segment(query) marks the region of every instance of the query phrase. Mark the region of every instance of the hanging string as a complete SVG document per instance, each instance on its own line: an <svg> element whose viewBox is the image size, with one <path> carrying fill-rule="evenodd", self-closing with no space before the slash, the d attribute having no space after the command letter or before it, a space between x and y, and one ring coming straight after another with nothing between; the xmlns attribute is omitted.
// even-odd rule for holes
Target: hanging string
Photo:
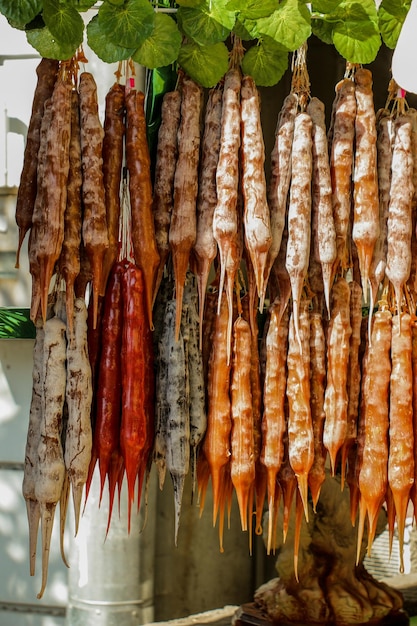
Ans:
<svg viewBox="0 0 417 626"><path fill-rule="evenodd" d="M292 73L291 92L295 93L298 97L300 109L303 111L306 107L310 96L310 81L307 66L307 41L302 46L295 51L293 55L291 67Z"/></svg>
<svg viewBox="0 0 417 626"><path fill-rule="evenodd" d="M405 113L408 108L408 104L406 100L406 91L400 87L393 78L389 81L388 91L388 95L386 104L386 108L390 110L393 118L395 118Z"/></svg>
<svg viewBox="0 0 417 626"><path fill-rule="evenodd" d="M122 193L121 204L121 214L119 230L119 240L120 244L119 255L119 260L126 260L133 263L134 261L133 247L131 237L131 215L130 200L128 184L128 171L126 166L123 171Z"/></svg>

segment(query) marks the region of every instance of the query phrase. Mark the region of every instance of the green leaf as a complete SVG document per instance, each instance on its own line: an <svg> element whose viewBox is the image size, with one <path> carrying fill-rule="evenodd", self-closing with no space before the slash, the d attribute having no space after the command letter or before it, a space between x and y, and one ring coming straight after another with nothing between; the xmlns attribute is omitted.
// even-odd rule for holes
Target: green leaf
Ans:
<svg viewBox="0 0 417 626"><path fill-rule="evenodd" d="M358 22L370 20L376 23L378 19L376 6L374 0L341 0L334 12L335 17L337 17L341 20L345 20Z"/></svg>
<svg viewBox="0 0 417 626"><path fill-rule="evenodd" d="M26 31L26 36L28 43L34 47L39 53L43 57L60 60L66 60L71 58L76 52L78 45L73 45L58 41L51 33L46 26L41 29L34 29Z"/></svg>
<svg viewBox="0 0 417 626"><path fill-rule="evenodd" d="M182 37L175 22L168 14L158 13L155 16L155 24L153 32L137 50L133 55L133 60L149 69L153 69L171 64L176 61L181 45Z"/></svg>
<svg viewBox="0 0 417 626"><path fill-rule="evenodd" d="M247 41L255 39L259 36L256 29L256 22L252 20L244 20L242 21L238 18L236 21L233 29L233 33L238 37L244 41Z"/></svg>
<svg viewBox="0 0 417 626"><path fill-rule="evenodd" d="M258 31L262 34L267 35L291 51L298 49L308 38L311 33L311 23L310 12L305 3L298 0L282 0L277 10L270 16L266 18L261 18L257 21Z"/></svg>
<svg viewBox="0 0 417 626"><path fill-rule="evenodd" d="M242 61L242 71L252 76L258 86L272 86L277 84L284 74L288 67L288 51L284 50L272 40L265 38L258 44L249 49L245 54Z"/></svg>
<svg viewBox="0 0 417 626"><path fill-rule="evenodd" d="M81 16L75 8L67 4L63 4L58 0L44 0L43 16L45 23L49 30L56 38L60 43L73 46L74 44L76 48L83 42L84 23Z"/></svg>
<svg viewBox="0 0 417 626"><path fill-rule="evenodd" d="M98 15L101 31L114 43L123 47L137 49L152 32L154 23L154 12L151 5L148 0L125 0L123 6L121 7L105 2L99 8Z"/></svg>
<svg viewBox="0 0 417 626"><path fill-rule="evenodd" d="M266 17L272 14L277 8L278 3L277 0L264 0L260 3L259 0L230 0L226 4L226 9L233 11L238 12L241 19L257 19L262 17Z"/></svg>
<svg viewBox="0 0 417 626"><path fill-rule="evenodd" d="M378 15L378 20L380 32L385 45L390 48L394 49L397 43L401 29L411 5L411 0L383 0L379 8Z"/></svg>
<svg viewBox="0 0 417 626"><path fill-rule="evenodd" d="M221 42L208 46L201 46L193 42L185 44L181 47L178 58L179 65L185 70L188 75L203 86L208 88L214 86L221 80L228 69L229 57L229 52L225 44Z"/></svg>
<svg viewBox="0 0 417 626"><path fill-rule="evenodd" d="M177 3L180 7L184 7L197 8L205 4L205 0L177 0L176 5Z"/></svg>
<svg viewBox="0 0 417 626"><path fill-rule="evenodd" d="M95 15L88 24L86 29L87 33L87 42L89 46L101 60L107 63L113 63L130 58L135 51L135 48L125 48L112 43L109 39L101 30L98 15Z"/></svg>
<svg viewBox="0 0 417 626"><path fill-rule="evenodd" d="M349 62L366 64L371 62L375 59L381 44L381 40L377 23L377 14L374 0L361 0L361 2L353 2L350 0L345 0L341 2L335 15L340 16L340 21L333 25L333 42L338 52Z"/></svg>
<svg viewBox="0 0 417 626"><path fill-rule="evenodd" d="M74 7L77 11L82 12L86 11L92 7L93 7L96 1L97 0L72 0L72 3Z"/></svg>
<svg viewBox="0 0 417 626"><path fill-rule="evenodd" d="M29 309L16 309L0 308L0 338L4 339L23 338L35 338L36 330L34 325L30 319Z"/></svg>
<svg viewBox="0 0 417 626"><path fill-rule="evenodd" d="M0 0L0 12L10 21L23 27L34 19L36 15L42 11L42 0Z"/></svg>
<svg viewBox="0 0 417 626"><path fill-rule="evenodd" d="M312 3L312 12L325 13L330 13L336 10L338 6L342 0L317 0Z"/></svg>
<svg viewBox="0 0 417 626"><path fill-rule="evenodd" d="M313 34L326 44L333 45L333 28L334 24L325 20L321 19L312 19L312 30Z"/></svg>
<svg viewBox="0 0 417 626"><path fill-rule="evenodd" d="M177 16L180 26L185 35L201 45L211 45L225 40L230 33L235 23L235 12L226 10L224 6L227 0L217 0L217 2L211 2L208 0L204 4L197 8L181 7L178 9Z"/></svg>
<svg viewBox="0 0 417 626"><path fill-rule="evenodd" d="M348 23L341 23L336 25L333 31L333 42L336 49L346 60L352 63L368 64L375 60L379 49L381 45L381 40L378 29L372 24L364 25L360 28L353 27Z"/></svg>
<svg viewBox="0 0 417 626"><path fill-rule="evenodd" d="M13 20L8 19L7 21L11 27L16 29L17 30L25 31L26 29L26 25L22 25L22 24L14 22ZM33 23L33 20L32 21Z"/></svg>

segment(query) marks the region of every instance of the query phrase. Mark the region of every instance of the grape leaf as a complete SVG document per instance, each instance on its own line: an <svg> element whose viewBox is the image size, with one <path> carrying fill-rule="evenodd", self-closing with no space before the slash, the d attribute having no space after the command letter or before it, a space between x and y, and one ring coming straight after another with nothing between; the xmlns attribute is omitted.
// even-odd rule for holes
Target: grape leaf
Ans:
<svg viewBox="0 0 417 626"><path fill-rule="evenodd" d="M383 40L386 46L393 49L397 43L401 29L411 5L411 0L383 0L379 8L378 15L378 20L380 32Z"/></svg>
<svg viewBox="0 0 417 626"><path fill-rule="evenodd" d="M17 24L21 27L23 27L34 19L37 14L41 12L42 8L42 0L0 0L0 12L10 21Z"/></svg>
<svg viewBox="0 0 417 626"><path fill-rule="evenodd" d="M342 0L334 16L340 16L340 20L333 25L333 43L339 53L349 62L366 64L371 62L375 59L381 44L381 40L377 23L377 14L374 0L361 0L361 2L353 2L350 0Z"/></svg>
<svg viewBox="0 0 417 626"><path fill-rule="evenodd" d="M333 44L333 28L334 24L325 20L321 19L316 19L312 17L312 33L316 36L322 41L327 44Z"/></svg>
<svg viewBox="0 0 417 626"><path fill-rule="evenodd" d="M24 31L27 29L27 25L23 25L19 23L17 23L10 19L7 20L7 21L11 27L16 29L19 30ZM39 27L43 27L44 24L43 24ZM31 24L33 21L32 19Z"/></svg>
<svg viewBox="0 0 417 626"><path fill-rule="evenodd" d="M177 3L180 7L184 7L197 8L205 4L205 0L177 0L176 5Z"/></svg>
<svg viewBox="0 0 417 626"><path fill-rule="evenodd" d="M244 41L248 41L257 38L257 34L254 35L253 32L257 33L256 28L256 22L251 20L247 20L241 21L238 17L233 28L233 33L238 37Z"/></svg>
<svg viewBox="0 0 417 626"><path fill-rule="evenodd" d="M188 75L203 86L208 88L214 86L221 80L228 69L229 57L229 52L225 44L221 42L208 46L201 46L193 42L182 45L178 58L178 62Z"/></svg>
<svg viewBox="0 0 417 626"><path fill-rule="evenodd" d="M26 36L28 43L37 50L42 57L60 60L66 60L71 58L75 53L78 46L75 46L61 41L57 41L56 37L52 35L48 28L46 26L41 29L34 29L26 31Z"/></svg>
<svg viewBox="0 0 417 626"><path fill-rule="evenodd" d="M226 4L225 8L230 11L234 11L238 12L241 19L256 19L269 16L277 7L277 0L264 0L260 3L259 0L230 0Z"/></svg>
<svg viewBox="0 0 417 626"><path fill-rule="evenodd" d="M296 50L307 40L311 33L311 23L310 12L305 3L298 0L282 0L278 8L269 17L257 19L257 25L259 33L266 35L270 37L291 51Z"/></svg>
<svg viewBox="0 0 417 626"><path fill-rule="evenodd" d="M153 32L137 50L133 55L133 60L142 65L150 69L167 66L176 61L181 45L182 37L175 22L168 14L158 13L155 16L155 23Z"/></svg>
<svg viewBox="0 0 417 626"><path fill-rule="evenodd" d="M266 37L259 44L252 47L245 53L242 62L242 69L244 73L252 76L258 86L273 86L279 82L288 67L288 52L274 42L269 43Z"/></svg>
<svg viewBox="0 0 417 626"><path fill-rule="evenodd" d="M109 41L109 39L101 30L98 15L95 15L87 25L87 42L89 46L98 57L103 61L107 63L113 63L127 59L131 57L135 50L134 48L126 48L117 45Z"/></svg>
<svg viewBox="0 0 417 626"><path fill-rule="evenodd" d="M86 11L92 7L93 7L96 1L97 0L72 0L72 3L74 7L77 11L82 12Z"/></svg>
<svg viewBox="0 0 417 626"><path fill-rule="evenodd" d="M323 14L330 13L335 11L342 0L315 0L312 4L312 12L325 13Z"/></svg>
<svg viewBox="0 0 417 626"><path fill-rule="evenodd" d="M341 0L333 13L335 17L337 17L341 20L345 20L358 22L371 20L377 23L378 18L376 6L374 0Z"/></svg>
<svg viewBox="0 0 417 626"><path fill-rule="evenodd" d="M204 4L197 8L182 7L178 8L177 17L181 28L187 36L201 45L210 45L218 42L223 41L227 38L235 23L235 13L224 9L225 0L219 0L215 3L208 0Z"/></svg>
<svg viewBox="0 0 417 626"><path fill-rule="evenodd" d="M67 4L62 3L58 0L44 0L43 17L46 25L51 33L60 43L77 47L83 42L84 23L81 16L75 8Z"/></svg>
<svg viewBox="0 0 417 626"><path fill-rule="evenodd" d="M99 8L98 15L101 31L108 36L112 42L123 47L137 49L152 32L154 20L154 12L150 3L146 0L126 0L122 7L105 2Z"/></svg>

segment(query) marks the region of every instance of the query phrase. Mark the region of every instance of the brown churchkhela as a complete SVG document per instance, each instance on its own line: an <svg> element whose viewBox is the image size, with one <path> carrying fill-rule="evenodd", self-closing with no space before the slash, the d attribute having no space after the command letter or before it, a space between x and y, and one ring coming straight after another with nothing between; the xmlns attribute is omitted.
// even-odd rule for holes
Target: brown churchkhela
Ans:
<svg viewBox="0 0 417 626"><path fill-rule="evenodd" d="M411 316L407 313L394 315L392 322L391 363L389 418L389 447L388 470L388 484L392 494L398 530L400 554L400 572L404 571L403 551L405 524L410 491L414 481L413 409L412 386L412 347Z"/></svg>
<svg viewBox="0 0 417 626"><path fill-rule="evenodd" d="M227 361L227 346L226 342L228 318L228 309L225 296L223 293L220 313L216 317L215 328L212 340L212 348L210 357L208 377L208 418L206 435L203 444L203 452L208 464L212 483L213 497L213 524L215 524L219 511L224 504L228 465L230 460L230 436L232 425L231 419L230 378L231 366Z"/></svg>
<svg viewBox="0 0 417 626"><path fill-rule="evenodd" d="M325 419L323 437L323 443L329 452L331 463L332 473L335 474L337 456L345 441L347 432L347 410L348 406L347 385L347 380L349 357L350 338L352 330L350 324L350 292L349 285L343 277L334 284L331 295L331 315L329 323L327 342L327 380L324 405Z"/></svg>
<svg viewBox="0 0 417 626"><path fill-rule="evenodd" d="M314 460L308 476L308 483L312 498L314 510L316 508L320 493L321 487L325 479L325 464L327 453L323 443L323 430L325 418L324 406L324 402L326 371L326 345L322 317L319 312L313 311L310 316L310 400L313 432L314 452Z"/></svg>
<svg viewBox="0 0 417 626"><path fill-rule="evenodd" d="M251 332L249 323L239 315L233 326L233 357L231 387L231 411L232 421L231 444L231 461L230 466L232 482L236 492L239 506L242 530L248 530L248 509L249 511L249 520L253 505L254 484L255 476L254 441L253 432L253 411L252 394L250 381L251 371Z"/></svg>
<svg viewBox="0 0 417 626"><path fill-rule="evenodd" d="M175 285L175 295L177 303L176 316L176 334L178 335L180 326L184 285L190 258L190 254L196 240L196 205L198 186L198 173L200 142L200 122L203 92L200 86L188 77L184 75L182 83L181 119L178 134L178 156L174 182L174 202L169 233L169 243L171 251Z"/></svg>
<svg viewBox="0 0 417 626"><path fill-rule="evenodd" d="M318 98L312 97L306 110L312 119L312 152L313 156L312 193L312 239L311 244L313 257L321 266L325 300L328 313L330 314L330 292L333 275L333 268L337 253L336 242L336 234L334 226L331 179L325 123L325 110L324 105Z"/></svg>
<svg viewBox="0 0 417 626"><path fill-rule="evenodd" d="M347 269L349 260L348 237L351 208L351 179L354 155L355 119L356 113L355 85L351 78L344 78L336 86L336 91L333 109L333 124L330 145L330 159L333 200L334 223L336 234L337 256L335 271L340 264L343 269Z"/></svg>
<svg viewBox="0 0 417 626"><path fill-rule="evenodd" d="M154 219L156 244L159 254L159 265L155 283L154 300L158 291L169 254L169 229L174 201L174 179L178 153L178 141L177 137L181 111L181 92L177 89L165 94L162 101L161 110L161 122L158 133L158 140L156 154L155 173L153 191L153 204L152 208Z"/></svg>
<svg viewBox="0 0 417 626"><path fill-rule="evenodd" d="M290 464L296 476L299 490L307 521L308 521L308 505L307 501L308 489L308 475L314 461L314 440L310 401L310 322L309 318L308 301L303 301L300 310L300 320L299 335L297 336L294 311L291 316L289 324L287 366L288 370L287 379L287 394L289 410L288 417L288 452Z"/></svg>
<svg viewBox="0 0 417 626"><path fill-rule="evenodd" d="M299 337L299 309L302 292L308 269L310 254L311 230L311 188L312 166L312 121L310 115L306 113L299 113L295 119L295 123L292 154L292 174L288 214L288 238L285 265L290 279L294 314L293 320L296 336Z"/></svg>
<svg viewBox="0 0 417 626"><path fill-rule="evenodd" d="M155 285L154 299L159 288L170 249L169 244L169 231L173 206L173 198L174 180L177 161L178 147L177 133L180 121L181 103L181 94L178 89L164 94L161 109L161 123L159 128L154 178L153 199L153 211L156 243L159 255L159 263Z"/></svg>
<svg viewBox="0 0 417 626"><path fill-rule="evenodd" d="M376 137L376 121L373 103L372 80L372 75L369 70L361 68L355 71L355 91L356 103L354 181L352 238L356 246L358 255L364 301L367 303L368 283L375 244L377 240L379 231L379 217Z"/></svg>
<svg viewBox="0 0 417 626"><path fill-rule="evenodd" d="M126 160L129 173L129 188L131 208L131 233L134 255L136 263L142 271L145 288L147 314L150 327L152 327L152 307L154 287L159 260L159 256L156 243L152 209L152 188L149 150L146 137L146 125L144 109L144 93L132 89L126 96L126 115L127 119L126 138Z"/></svg>
<svg viewBox="0 0 417 626"><path fill-rule="evenodd" d="M46 316L49 288L52 276L55 270L55 264L60 255L64 236L64 216L67 200L67 185L69 169L69 151L71 131L71 86L61 80L57 80L51 100L50 121L45 137L46 141L41 188L38 186L37 198L34 211L30 245L34 247L33 252L35 260L38 264L39 280L39 298L36 294L37 280L33 300L32 320L36 319L38 312L37 302L40 303L41 315L45 322Z"/></svg>
<svg viewBox="0 0 417 626"><path fill-rule="evenodd" d="M260 301L260 309L262 310L266 292L265 270L269 248L272 242L269 208L267 202L267 196L264 166L265 154L260 115L260 96L253 80L249 75L242 78L241 99L241 176L244 205L244 213L243 217L245 240L245 245L248 251L254 271L257 290Z"/></svg>
<svg viewBox="0 0 417 626"><path fill-rule="evenodd" d="M341 462L342 464L341 473L343 486L345 474L351 448L354 446L357 434L357 428L361 382L360 352L361 340L362 312L362 289L359 283L353 280L349 283L350 291L350 323L352 331L350 339L349 352L349 361L347 379L347 393L348 397L347 418L347 427L346 438L342 448Z"/></svg>
<svg viewBox="0 0 417 626"><path fill-rule="evenodd" d="M44 108L44 114L42 119L40 141L40 146L38 156L37 178L38 178L36 199L33 214L35 217L35 224L32 223L32 227L29 234L28 249L29 269L32 279L30 318L34 323L40 313L41 294L40 281L40 268L37 256L37 237L36 214L39 213L39 221L42 216L42 208L44 200L45 182L45 159L47 144L47 131L50 125L52 101L50 97L45 103Z"/></svg>
<svg viewBox="0 0 417 626"><path fill-rule="evenodd" d="M38 155L41 141L40 134L45 102L51 97L57 76L59 65L59 61L43 58L36 69L38 78L33 100L31 116L29 123L22 170L17 194L15 215L19 231L19 236L16 259L16 267L19 267L20 250L25 236L32 225L32 216L37 192L38 178L37 174L38 162Z"/></svg>
<svg viewBox="0 0 417 626"><path fill-rule="evenodd" d="M232 68L227 72L224 83L221 125L221 142L216 175L217 203L214 210L212 228L214 237L218 245L220 265L218 312L220 311L223 288L226 280L226 294L229 314L227 340L227 359L230 360L232 328L233 318L233 296L235 279L241 258L241 252L239 244L239 222L238 211L239 177L240 119L240 101L241 79L240 69Z"/></svg>
<svg viewBox="0 0 417 626"><path fill-rule="evenodd" d="M210 270L217 253L217 243L214 236L213 227L213 216L216 208L217 200L216 175L218 168L218 164L220 148L223 91L219 86L210 90L206 107L204 125L204 133L202 138L198 193L197 200L197 224L196 241L194 246L195 268L197 277L199 296L200 334L202 330L205 304L205 299ZM200 335L200 343L202 345L202 339Z"/></svg>
<svg viewBox="0 0 417 626"><path fill-rule="evenodd" d="M71 136L69 150L69 169L67 187L67 199L64 217L64 237L59 262L59 270L65 281L66 289L66 312L70 333L72 328L74 305L74 285L80 270L80 254L82 219L81 189L82 185L81 156L79 105L78 91L73 90L71 96Z"/></svg>
<svg viewBox="0 0 417 626"><path fill-rule="evenodd" d="M255 468L255 480L254 484L255 492L255 533L259 535L262 530L263 512L263 506L267 491L267 478L266 473L260 461L262 442L262 401L263 387L261 375L261 362L258 343L259 333L259 327L256 312L257 307L255 299L244 298L242 303L243 307L243 316L249 323L251 331L251 362L250 381L252 401L253 425L253 448Z"/></svg>
<svg viewBox="0 0 417 626"><path fill-rule="evenodd" d="M288 194L291 178L291 157L295 118L298 107L298 97L292 91L285 99L278 117L274 145L271 155L271 173L267 191L267 195L270 213L272 242L268 254L265 270L265 281L267 283L271 269L280 250L283 232L285 227L285 220Z"/></svg>
<svg viewBox="0 0 417 626"><path fill-rule="evenodd" d="M360 513L358 529L358 550L361 545L366 515L368 520L368 552L375 536L377 520L381 506L384 500L388 484L388 438L389 416L389 386L391 371L391 361L390 357L391 341L392 315L386 308L375 313L372 325L372 333L367 346L367 366L362 388L364 412L363 416L364 424L364 442L362 462L359 473L360 505Z"/></svg>
<svg viewBox="0 0 417 626"><path fill-rule="evenodd" d="M260 459L267 471L268 501L269 519L267 548L269 553L272 548L272 523L274 515L274 507L276 499L276 478L284 456L284 436L286 428L285 409L286 377L283 373L286 369L288 329L288 315L284 314L280 319L281 302L278 297L271 306L269 312L268 329L266 339L266 355L264 387L262 429L262 446Z"/></svg>
<svg viewBox="0 0 417 626"><path fill-rule="evenodd" d="M392 130L393 122L388 109L382 109L376 114L377 134L377 167L379 202L379 235L374 248L370 277L372 303L376 301L377 291L384 278L386 269L387 245L387 233L388 211L390 196L391 174L392 146Z"/></svg>
<svg viewBox="0 0 417 626"><path fill-rule="evenodd" d="M88 72L82 72L79 83L82 168L83 176L82 193L84 210L83 217L82 234L85 250L90 263L92 273L93 321L94 327L96 326L98 311L98 300L101 289L104 256L109 244L103 180L103 168L102 149L104 132L98 114L97 87L93 75Z"/></svg>
<svg viewBox="0 0 417 626"><path fill-rule="evenodd" d="M403 288L409 277L411 268L412 205L414 191L413 178L413 163L411 146L412 130L412 118L403 114L395 120L393 131L394 135L391 165L391 174L390 197L388 209L387 234L387 252L385 272L395 290L397 312L401 311Z"/></svg>
<svg viewBox="0 0 417 626"><path fill-rule="evenodd" d="M109 245L104 254L102 283L99 294L104 295L106 283L113 264L118 256L119 248L120 210L121 205L120 196L120 190L124 149L125 121L125 87L115 82L106 95L105 106L104 132L102 152L103 156L103 182L105 194L106 215Z"/></svg>

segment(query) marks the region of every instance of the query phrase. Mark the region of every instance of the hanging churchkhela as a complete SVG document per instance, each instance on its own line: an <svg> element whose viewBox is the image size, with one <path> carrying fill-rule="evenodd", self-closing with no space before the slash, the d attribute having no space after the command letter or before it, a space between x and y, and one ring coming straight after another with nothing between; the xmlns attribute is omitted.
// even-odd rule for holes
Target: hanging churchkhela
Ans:
<svg viewBox="0 0 417 626"><path fill-rule="evenodd" d="M203 512L209 482L213 493L213 526L218 522L220 550L224 550L224 523L236 491L242 527L252 547L252 513L257 534L261 532L265 505L267 552L275 550L278 519L282 515L284 541L288 534L291 507L295 505L294 570L297 579L301 526L309 513L309 494L316 511L328 467L349 488L352 523L359 515L358 543L367 527L370 553L380 507L386 502L391 540L396 523L402 549L407 502L417 500L413 412L417 396L416 302L417 116L392 82L386 107L374 114L371 72L351 64L336 87L330 127L326 135L324 104L310 94L305 46L295 54L292 86L278 114L273 149L266 167L260 96L252 78L241 73L241 42L236 38L225 78L203 98L203 89L181 71L176 88L164 96L155 170L151 172L142 93L132 87L130 63L125 64L126 85L121 82L122 72L107 94L103 127L98 116L96 85L91 73L78 74L78 58L58 64L41 62L16 216L20 247L27 231L32 290L31 315L36 327L32 391L23 486L29 520L30 573L34 574L39 521L42 529L42 595L46 582L50 539L56 504L61 501L61 543L69 489L72 493L77 529L84 484L88 495L96 465L100 476L100 501L106 485L109 491L108 533L115 495L127 475L129 531L133 504L139 505L153 462L162 488L168 471L174 487L175 543L181 540L180 519L186 476L191 473L193 491Z"/></svg>

